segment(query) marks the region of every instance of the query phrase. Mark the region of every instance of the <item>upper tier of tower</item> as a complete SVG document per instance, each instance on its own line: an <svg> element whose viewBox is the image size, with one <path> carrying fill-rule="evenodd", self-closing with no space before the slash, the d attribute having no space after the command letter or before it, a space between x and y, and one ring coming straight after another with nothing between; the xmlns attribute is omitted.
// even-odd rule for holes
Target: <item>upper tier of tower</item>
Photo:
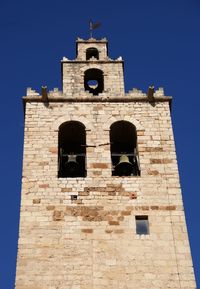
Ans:
<svg viewBox="0 0 200 289"><path fill-rule="evenodd" d="M88 60L89 61L95 60L104 61L112 60L108 58L108 42L106 38L99 40L92 38L86 40L79 38L76 41L76 60L80 60L84 61ZM94 60L93 58L94 56Z"/></svg>
<svg viewBox="0 0 200 289"><path fill-rule="evenodd" d="M86 40L79 38L76 41L76 58L72 60L65 57L61 60L62 74L61 76L62 80L62 91L55 89L52 91L47 92L47 87L42 87L41 95L30 88L27 89L27 94L24 98L25 101L50 102L80 101L97 102L106 101L110 102L115 101L141 101L153 103L159 101L171 101L171 97L166 97L162 88L154 91L154 87L150 86L147 92L145 93L135 88L125 94L124 83L124 63L122 57L120 56L116 59L111 59L108 55L108 42L106 38L100 39L91 38Z"/></svg>
<svg viewBox="0 0 200 289"><path fill-rule="evenodd" d="M98 95L104 93L114 96L124 94L124 83L123 62L121 57L115 60L110 59L108 56L108 50L107 48L108 44L106 39L97 40L92 38L87 40L85 40L78 38L76 42L76 48L77 54L76 59L70 60L64 57L62 61L62 75L63 93L73 96L75 94L81 94L85 92L85 91L90 93L93 95Z"/></svg>

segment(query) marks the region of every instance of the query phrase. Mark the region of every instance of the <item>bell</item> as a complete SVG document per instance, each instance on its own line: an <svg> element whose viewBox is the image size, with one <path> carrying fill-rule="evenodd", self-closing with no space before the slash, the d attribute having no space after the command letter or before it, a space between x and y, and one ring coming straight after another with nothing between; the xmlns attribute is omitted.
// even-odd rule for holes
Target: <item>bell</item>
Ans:
<svg viewBox="0 0 200 289"><path fill-rule="evenodd" d="M76 157L78 156L74 155L68 155L68 159L64 164L64 168L65 174L69 177L75 177L79 175L80 167L79 163L76 161Z"/></svg>
<svg viewBox="0 0 200 289"><path fill-rule="evenodd" d="M115 167L115 175L120 176L128 176L132 175L133 169L133 165L129 160L128 156L124 154L125 155L121 155L120 158L119 162Z"/></svg>

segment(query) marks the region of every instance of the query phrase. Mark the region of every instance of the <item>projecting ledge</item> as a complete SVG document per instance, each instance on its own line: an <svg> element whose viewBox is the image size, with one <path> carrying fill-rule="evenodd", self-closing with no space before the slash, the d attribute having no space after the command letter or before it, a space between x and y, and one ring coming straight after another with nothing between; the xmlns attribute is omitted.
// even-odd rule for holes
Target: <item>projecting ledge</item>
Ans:
<svg viewBox="0 0 200 289"><path fill-rule="evenodd" d="M30 88L27 89L27 94L23 98L24 102L63 102L148 102L152 104L159 102L169 102L171 105L172 97L170 96L165 96L162 87L155 91L153 86L149 88L147 94L139 90L135 89L126 94L115 94L108 92L104 91L98 95L94 95L88 91L81 90L76 93L72 94L63 93L56 88L53 90L48 92L46 86L43 86L41 90L41 95L34 90Z"/></svg>
<svg viewBox="0 0 200 289"><path fill-rule="evenodd" d="M127 96L119 97L99 97L101 96L96 97L90 96L92 97L68 97L66 98L63 94L63 97L56 97L56 98L48 96L48 102L149 102L149 99L146 97L125 97ZM42 96L40 95L38 96L27 96L23 97L23 100L26 102L43 102ZM154 102L171 102L172 98L171 96L167 96L163 97L156 97Z"/></svg>

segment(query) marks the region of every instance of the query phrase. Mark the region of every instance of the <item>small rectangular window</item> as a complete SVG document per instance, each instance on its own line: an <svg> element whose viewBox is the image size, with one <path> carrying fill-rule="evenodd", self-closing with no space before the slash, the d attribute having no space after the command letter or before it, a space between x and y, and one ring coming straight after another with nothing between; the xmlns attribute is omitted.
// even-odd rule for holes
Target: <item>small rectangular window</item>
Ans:
<svg viewBox="0 0 200 289"><path fill-rule="evenodd" d="M77 195L71 195L71 201L76 201L77 199Z"/></svg>
<svg viewBox="0 0 200 289"><path fill-rule="evenodd" d="M148 216L137 216L135 217L136 223L136 234L141 235L148 235L149 233L149 225Z"/></svg>

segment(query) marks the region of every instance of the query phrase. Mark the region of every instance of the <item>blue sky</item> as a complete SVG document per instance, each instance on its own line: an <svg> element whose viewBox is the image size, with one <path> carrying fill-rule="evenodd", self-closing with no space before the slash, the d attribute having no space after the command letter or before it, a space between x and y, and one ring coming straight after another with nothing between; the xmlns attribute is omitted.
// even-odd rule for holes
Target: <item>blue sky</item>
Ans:
<svg viewBox="0 0 200 289"><path fill-rule="evenodd" d="M134 87L147 91L149 85L154 84L156 88L161 86L165 88L166 95L173 95L172 114L184 203L194 265L198 286L200 289L200 247L199 204L200 200L199 175L200 155L199 151L200 135L200 116L199 112L200 100L200 0L104 0L98 1L86 0L69 1L60 0L54 1L40 0L0 0L0 92L1 96L0 115L0 129L1 133L0 152L0 174L1 178L0 201L0 289L13 289L14 285L18 232L23 143L23 111L21 97L25 95L26 87L31 87L39 91L42 85L47 85L49 89L56 87L61 88L60 61L63 56L73 59L75 55L75 41L77 37L88 38L88 20L101 21L103 25L94 33L97 38L106 37L109 41L109 53L112 58L123 56L125 63L125 83L127 91Z"/></svg>

